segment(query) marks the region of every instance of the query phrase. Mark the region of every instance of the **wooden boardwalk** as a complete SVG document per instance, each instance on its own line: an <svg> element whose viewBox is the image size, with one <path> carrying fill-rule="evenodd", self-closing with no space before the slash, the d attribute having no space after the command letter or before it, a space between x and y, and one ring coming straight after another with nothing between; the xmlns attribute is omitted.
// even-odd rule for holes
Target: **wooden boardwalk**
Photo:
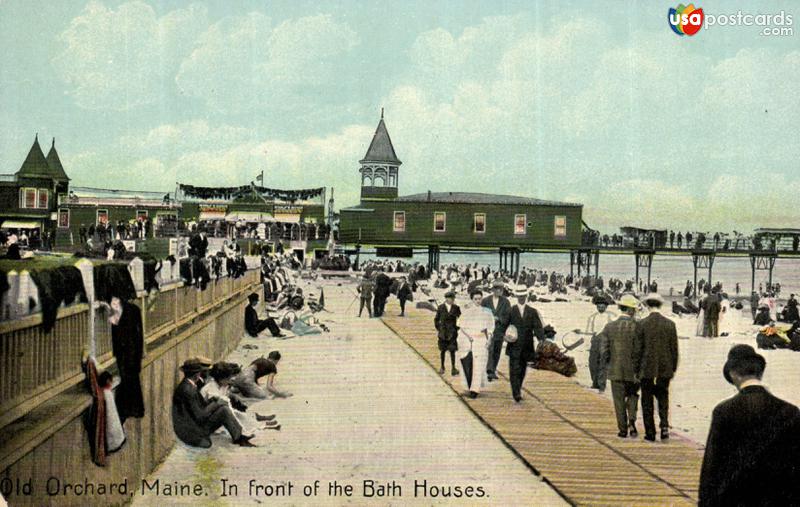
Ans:
<svg viewBox="0 0 800 507"><path fill-rule="evenodd" d="M639 422L640 437L636 439L618 439L612 402L568 378L551 372L529 369L524 383L523 402L517 405L513 402L507 374L507 359L501 359L500 380L493 382L477 399L461 396L464 403L536 472L570 502L576 505L696 505L702 454L696 444L673 433L668 443L647 443L641 437L643 430ZM413 309L402 318L396 316L394 305L389 305L390 311L383 318L384 323L438 372L439 355L432 311ZM449 369L441 379L460 395L465 391L460 378L451 376Z"/></svg>

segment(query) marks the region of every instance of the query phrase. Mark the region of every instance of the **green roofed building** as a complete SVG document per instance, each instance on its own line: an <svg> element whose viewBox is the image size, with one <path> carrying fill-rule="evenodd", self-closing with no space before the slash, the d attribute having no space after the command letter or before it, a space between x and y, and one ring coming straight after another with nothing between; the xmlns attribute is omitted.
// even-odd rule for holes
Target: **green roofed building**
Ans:
<svg viewBox="0 0 800 507"><path fill-rule="evenodd" d="M583 227L581 204L543 200L527 197L475 192L447 191L433 191L403 196L398 195L400 161L395 152L382 115L374 136L365 156L360 162L361 196L359 205L340 210L340 241L349 244L368 245L378 247L393 247L395 252L416 247L488 250L509 249L518 251L527 250L567 250L580 247Z"/></svg>

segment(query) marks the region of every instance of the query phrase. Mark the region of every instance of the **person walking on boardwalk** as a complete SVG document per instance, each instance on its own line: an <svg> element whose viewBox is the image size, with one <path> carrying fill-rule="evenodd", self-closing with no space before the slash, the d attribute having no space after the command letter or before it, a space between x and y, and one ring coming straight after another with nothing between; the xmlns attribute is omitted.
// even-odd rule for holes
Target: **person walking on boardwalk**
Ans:
<svg viewBox="0 0 800 507"><path fill-rule="evenodd" d="M360 306L358 315L360 318L365 307L366 307L370 319L373 315L372 306L372 301L374 286L373 281L365 273L357 288L358 294L359 292Z"/></svg>
<svg viewBox="0 0 800 507"><path fill-rule="evenodd" d="M451 360L451 372L453 376L459 375L459 371L456 367L455 360L455 353L458 348L457 340L458 332L458 327L457 322L461 314L460 307L455 304L455 294L452 290L445 294L445 302L439 305L434 321L435 327L438 333L438 347L440 351L441 366L439 371L440 375L445 373L445 356L449 351Z"/></svg>
<svg viewBox="0 0 800 507"><path fill-rule="evenodd" d="M401 308L400 316L405 316L405 308L406 302L412 299L412 290L405 276L400 278L398 289L396 294Z"/></svg>
<svg viewBox="0 0 800 507"><path fill-rule="evenodd" d="M589 369L592 382L592 388L597 389L601 393L605 391L607 380L607 364L601 354L602 346L601 342L604 336L600 334L606 325L611 322L617 317L615 313L607 311L609 301L607 296L600 294L593 297L593 302L596 306L597 312L591 315L587 322L585 333L591 335L591 342L589 356Z"/></svg>
<svg viewBox="0 0 800 507"><path fill-rule="evenodd" d="M669 439L669 384L675 373L678 363L678 341L675 323L660 313L664 300L658 293L651 293L644 297L644 303L650 309L650 314L639 322L634 345L634 369L641 386L641 395L642 413L645 431L645 441L655 441L654 398L657 400L660 426L660 436L662 441Z"/></svg>
<svg viewBox="0 0 800 507"><path fill-rule="evenodd" d="M486 365L488 358L488 349L495 324L491 310L482 306L483 294L480 290L476 289L469 293L472 303L465 308L459 320L459 342L458 349L461 355L462 371L462 379L470 397L474 398L478 396L481 390L487 384Z"/></svg>
<svg viewBox="0 0 800 507"><path fill-rule="evenodd" d="M633 437L638 435L635 424L637 413L639 384L636 382L633 358L633 349L636 336L637 324L634 318L639 302L632 294L626 294L616 303L622 313L619 318L608 324L601 332L602 356L608 364L608 378L611 382L612 394L620 438L626 438L629 434Z"/></svg>
<svg viewBox="0 0 800 507"><path fill-rule="evenodd" d="M800 437L800 410L795 406L772 395L761 383L767 361L749 345L735 345L730 350L723 371L724 378L738 389L738 394L718 404L714 409L700 476L699 503L701 507L719 507L737 505L800 505Z"/></svg>
<svg viewBox="0 0 800 507"><path fill-rule="evenodd" d="M517 331L517 340L507 342L506 353L509 358L509 372L513 399L518 403L522 400L521 389L529 362L534 360L535 350L533 339L534 333L540 340L544 339L543 325L538 311L531 306L527 304L528 296L528 289L524 286L519 286L514 289L514 294L517 298L517 303L511 308L509 320L510 326L514 326Z"/></svg>
<svg viewBox="0 0 800 507"><path fill-rule="evenodd" d="M373 315L376 317L380 317L383 315L386 301L390 293L392 281L383 271L383 268L380 268L375 276L373 294Z"/></svg>
<svg viewBox="0 0 800 507"><path fill-rule="evenodd" d="M501 279L496 279L492 285L492 295L483 299L482 306L491 310L494 318L495 322L489 349L489 355L487 365L487 377L490 382L498 378L496 372L499 361L506 329L509 325L511 306L509 300L503 295L505 286Z"/></svg>

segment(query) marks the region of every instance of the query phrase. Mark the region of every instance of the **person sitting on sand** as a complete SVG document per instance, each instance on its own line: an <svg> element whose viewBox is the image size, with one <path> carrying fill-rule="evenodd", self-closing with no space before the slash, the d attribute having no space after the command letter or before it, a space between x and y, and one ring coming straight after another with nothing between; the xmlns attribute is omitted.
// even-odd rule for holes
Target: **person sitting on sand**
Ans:
<svg viewBox="0 0 800 507"><path fill-rule="evenodd" d="M231 382L233 377L241 373L241 368L238 364L222 361L214 364L211 369L205 384L201 389L201 393L206 400L215 398L228 403L234 415L243 427L243 431L251 431L259 428L257 422L265 422L266 426L261 429L274 429L279 430L280 426L276 420L274 414L269 415L251 414L247 412L248 407L238 395L230 391Z"/></svg>
<svg viewBox="0 0 800 507"><path fill-rule="evenodd" d="M753 322L754 325L764 326L768 325L772 322L769 305L764 304L758 305L758 310L755 318Z"/></svg>
<svg viewBox="0 0 800 507"><path fill-rule="evenodd" d="M288 392L278 390L274 385L274 379L277 374L277 365L281 358L280 352L276 351L269 352L267 359L262 357L255 360L246 368L242 370L239 374L232 378L230 384L233 390L245 397L263 399L267 399L271 393L274 397L283 398L287 398L293 395ZM262 387L259 383L260 378L267 376L267 381L266 385Z"/></svg>
<svg viewBox="0 0 800 507"><path fill-rule="evenodd" d="M208 376L211 361L202 357L196 357L185 361L181 368L184 374L184 378L175 388L172 399L172 419L174 432L181 441L190 446L208 448L212 445L210 435L223 425L233 439L234 444L244 447L256 447L250 441L254 436L242 434L242 427L232 412L229 403L213 397L206 400L200 393L200 388Z"/></svg>

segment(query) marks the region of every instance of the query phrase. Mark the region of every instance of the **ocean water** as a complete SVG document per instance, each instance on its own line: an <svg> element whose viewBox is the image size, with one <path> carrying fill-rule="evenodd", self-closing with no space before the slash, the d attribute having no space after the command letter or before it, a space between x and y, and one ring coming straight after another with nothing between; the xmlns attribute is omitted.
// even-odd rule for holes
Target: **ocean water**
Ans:
<svg viewBox="0 0 800 507"><path fill-rule="evenodd" d="M653 259L650 278L658 283L660 293L668 295L671 286L676 293L682 291L688 280L693 280L693 267L691 255L686 256L656 255ZM722 283L724 291L734 296L736 282L740 284L740 295L749 295L751 286L751 272L749 257L716 257L714 263L712 272L714 284L718 281ZM800 294L800 259L778 258L773 271L773 283L781 283L781 297L786 298L791 293ZM634 255L609 254L600 254L599 273L607 282L609 278L629 279L633 280L635 276L635 259ZM570 266L569 253L523 253L520 257L520 266L569 274ZM499 255L495 253L451 253L441 252L440 257L440 264L444 266L451 263L464 264L477 262L479 266L489 265L495 270L499 265ZM757 291L760 283L765 287L768 280L768 271L756 271L755 287ZM400 260L427 263L427 253L418 253L411 259ZM698 268L698 279L708 279L706 268ZM646 268L640 268L640 277L646 281ZM361 255L362 259L375 258L375 255Z"/></svg>

